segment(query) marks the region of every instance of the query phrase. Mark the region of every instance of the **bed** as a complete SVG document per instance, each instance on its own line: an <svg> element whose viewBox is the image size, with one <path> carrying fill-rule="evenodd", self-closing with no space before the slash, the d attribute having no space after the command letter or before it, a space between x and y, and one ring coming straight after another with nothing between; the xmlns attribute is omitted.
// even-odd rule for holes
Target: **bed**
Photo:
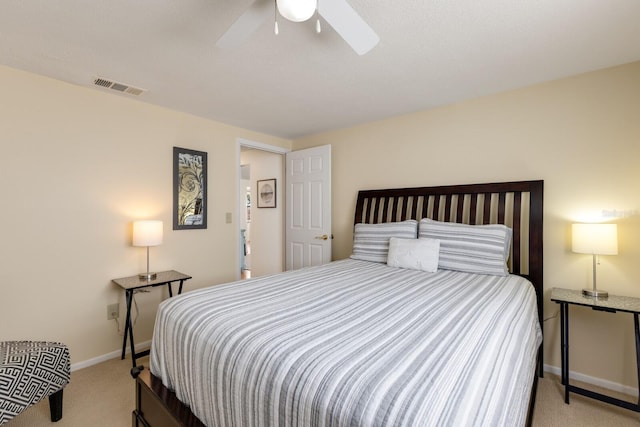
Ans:
<svg viewBox="0 0 640 427"><path fill-rule="evenodd" d="M525 181L504 183L359 191L356 205L354 227L354 256L325 265L193 291L162 303L156 320L149 369L138 375L134 425L253 426L269 425L334 426L431 425L525 425L531 422L538 373L542 375L541 331L542 295L542 231L543 181ZM473 263L459 257L470 244ZM420 261L439 253L430 263L414 262L418 252ZM388 235L386 246L379 243Z"/></svg>

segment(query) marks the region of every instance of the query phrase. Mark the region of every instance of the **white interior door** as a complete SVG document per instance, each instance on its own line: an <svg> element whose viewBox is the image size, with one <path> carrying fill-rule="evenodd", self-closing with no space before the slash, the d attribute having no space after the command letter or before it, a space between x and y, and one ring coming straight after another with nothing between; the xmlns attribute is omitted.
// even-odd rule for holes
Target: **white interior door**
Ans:
<svg viewBox="0 0 640 427"><path fill-rule="evenodd" d="M331 261L331 146L326 145L307 149L290 152L286 154L286 269L291 270L309 266L320 265Z"/></svg>

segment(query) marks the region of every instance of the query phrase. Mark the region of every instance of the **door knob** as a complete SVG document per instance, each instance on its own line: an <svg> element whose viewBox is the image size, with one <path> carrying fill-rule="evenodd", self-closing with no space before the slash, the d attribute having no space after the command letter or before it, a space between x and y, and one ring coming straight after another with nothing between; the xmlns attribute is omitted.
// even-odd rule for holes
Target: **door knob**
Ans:
<svg viewBox="0 0 640 427"><path fill-rule="evenodd" d="M328 239L328 235L326 234L323 235L314 237L316 238L315 239L323 240L327 240Z"/></svg>

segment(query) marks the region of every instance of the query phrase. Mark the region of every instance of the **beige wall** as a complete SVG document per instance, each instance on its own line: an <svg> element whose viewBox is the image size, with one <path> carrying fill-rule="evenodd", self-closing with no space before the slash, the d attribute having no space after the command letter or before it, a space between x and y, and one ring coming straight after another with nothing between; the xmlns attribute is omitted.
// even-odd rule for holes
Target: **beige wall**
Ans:
<svg viewBox="0 0 640 427"><path fill-rule="evenodd" d="M603 209L640 210L640 62L577 76L431 110L294 140L294 150L331 143L333 152L333 207L334 259L344 258L350 255L355 198L359 189L489 182L515 180L545 179L544 247L545 251L545 313L547 317L557 313L557 306L548 299L552 287L582 288L589 285L591 270L591 256L570 253L570 224L575 221L594 220ZM632 316L627 314L615 315L571 307L571 368L577 372L627 386L636 385ZM599 270L599 284L611 292L640 297L640 215L615 220L619 227L619 256L603 257ZM545 355L547 365L560 366L558 318L545 322Z"/></svg>
<svg viewBox="0 0 640 427"><path fill-rule="evenodd" d="M152 106L131 99L72 85L0 66L0 137L3 164L0 168L0 193L3 199L0 214L0 262L2 274L0 304L0 339L34 339L59 340L69 344L73 363L82 362L120 349L121 341L115 322L106 320L106 304L121 302L121 325L124 318L124 294L111 280L145 271L145 249L131 246L131 222L136 219L163 219L165 229L163 245L151 248L151 269L157 271L175 269L194 276L184 287L188 290L236 279L239 259L236 216L238 208L238 178L237 137L290 149L292 142ZM172 231L172 146L208 151L209 212L207 230ZM140 313L135 331L137 342L149 341L156 307L167 292L155 291L137 296ZM233 224L225 223L225 212L233 213Z"/></svg>
<svg viewBox="0 0 640 427"><path fill-rule="evenodd" d="M260 150L249 150L241 153L241 163L251 165L251 222L250 226L251 252L251 276L255 277L282 272L284 268L284 199L283 195L284 163L284 155L272 153ZM276 178L276 208L258 208L257 191L257 181Z"/></svg>
<svg viewBox="0 0 640 427"><path fill-rule="evenodd" d="M141 102L1 67L0 138L2 149L0 231L0 265L3 273L0 302L0 339L45 339L65 341L71 348L73 364L118 350L122 342L114 321L106 321L106 305L118 301L124 313L123 294L110 280L145 270L145 249L130 247L130 221L141 218L161 218L165 224L164 245L150 249L152 270L178 269L195 277L185 285L188 290L235 279L238 261L236 137L291 149L291 142L156 107ZM570 224L606 209L640 210L640 172L637 167L640 148L640 63L635 63L418 113L300 139L292 144L296 149L332 144L334 259L350 255L354 201L358 189L533 179L545 179L545 250L546 316L553 316L558 308L547 299L551 286L581 288L589 283L591 258L569 252ZM572 370L626 385L636 384L631 317L572 308ZM172 150L175 145L209 152L209 226L207 230L171 231ZM599 271L600 285L612 292L640 297L640 216L619 219L619 256L603 257ZM156 306L164 291L138 295L140 311L135 337L138 342L149 340ZM558 319L546 321L546 362L559 367ZM225 212L233 212L233 224L225 224Z"/></svg>

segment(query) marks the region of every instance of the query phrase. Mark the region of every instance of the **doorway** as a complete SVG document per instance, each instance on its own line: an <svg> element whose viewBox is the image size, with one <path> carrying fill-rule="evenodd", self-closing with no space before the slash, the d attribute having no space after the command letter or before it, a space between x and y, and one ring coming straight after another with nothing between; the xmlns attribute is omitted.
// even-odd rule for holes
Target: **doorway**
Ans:
<svg viewBox="0 0 640 427"><path fill-rule="evenodd" d="M240 178L240 188L239 192L240 204L239 220L240 226L240 265L241 279L246 279L251 278L251 211L252 207L251 202L251 164L243 164L242 154L241 153Z"/></svg>
<svg viewBox="0 0 640 427"><path fill-rule="evenodd" d="M285 209L284 186L284 154L291 150L242 139L237 139L239 172L238 181L238 233L239 261L238 278L243 279L277 273L284 271L285 259L284 227L285 223L284 215ZM266 180L275 180L275 203L269 203L267 207L258 205L257 200L258 194L257 183Z"/></svg>

